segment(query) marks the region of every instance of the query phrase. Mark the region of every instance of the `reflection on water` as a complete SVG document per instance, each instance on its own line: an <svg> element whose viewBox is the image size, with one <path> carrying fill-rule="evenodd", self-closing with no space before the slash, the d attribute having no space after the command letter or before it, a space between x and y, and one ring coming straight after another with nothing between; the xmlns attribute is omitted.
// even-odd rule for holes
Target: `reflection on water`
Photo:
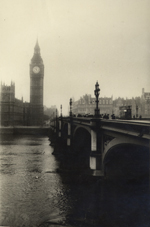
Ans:
<svg viewBox="0 0 150 227"><path fill-rule="evenodd" d="M119 226L123 227L130 226L134 226L138 227L149 226L150 221L149 214L149 198L147 181L140 182L136 181L118 181L114 182L91 177L81 171L74 171L67 168L68 163L71 165L70 161L65 162L66 168L60 164L60 158L55 158L52 154L53 150L49 145L49 141L47 137L25 136L18 136L4 135L1 137L0 156L0 226L35 227L39 227L53 226L52 222L60 225L79 226L100 226L104 227L111 226Z"/></svg>

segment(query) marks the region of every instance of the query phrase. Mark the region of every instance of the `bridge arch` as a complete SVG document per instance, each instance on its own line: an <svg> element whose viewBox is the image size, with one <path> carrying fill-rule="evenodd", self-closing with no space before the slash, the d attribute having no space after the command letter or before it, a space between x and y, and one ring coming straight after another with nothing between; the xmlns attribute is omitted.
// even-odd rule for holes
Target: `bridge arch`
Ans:
<svg viewBox="0 0 150 227"><path fill-rule="evenodd" d="M91 135L91 131L89 127L83 126L77 126L74 130L73 134L73 138L76 134L77 130L81 130L84 129L90 133Z"/></svg>
<svg viewBox="0 0 150 227"><path fill-rule="evenodd" d="M149 149L146 144L139 142L139 145L138 143L132 140L127 140L126 138L118 139L120 138L115 138L105 147L102 159L102 163L104 174L110 178L114 176L117 177L123 177L128 179L131 178L137 178L148 177L149 171Z"/></svg>

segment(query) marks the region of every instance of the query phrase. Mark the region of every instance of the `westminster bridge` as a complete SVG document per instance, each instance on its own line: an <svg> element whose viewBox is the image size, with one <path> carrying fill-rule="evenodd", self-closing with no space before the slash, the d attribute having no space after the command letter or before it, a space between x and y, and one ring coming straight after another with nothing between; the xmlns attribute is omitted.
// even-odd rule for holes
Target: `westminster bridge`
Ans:
<svg viewBox="0 0 150 227"><path fill-rule="evenodd" d="M121 120L117 119L111 120L107 119L82 117L62 117L56 118L52 121L50 126L51 130L55 133L55 143L60 145L65 144L67 148L70 152L80 153L81 155L83 152L88 159L89 166L92 171L93 169L93 175L99 175L104 176L107 172L107 168L114 163L114 159L118 154L126 160L127 165L131 157L131 165L136 168L136 171L142 171L136 167L140 162L142 166L146 164L142 162L142 156L146 155L146 160L149 160L150 142L150 121L134 120ZM126 166L127 171L129 171L128 166ZM139 160L137 162L137 156Z"/></svg>

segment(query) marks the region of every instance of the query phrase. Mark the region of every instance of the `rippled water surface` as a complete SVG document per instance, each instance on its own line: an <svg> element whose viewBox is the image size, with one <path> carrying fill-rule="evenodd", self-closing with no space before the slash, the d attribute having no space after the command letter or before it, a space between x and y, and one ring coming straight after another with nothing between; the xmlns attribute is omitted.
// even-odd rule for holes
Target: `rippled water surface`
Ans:
<svg viewBox="0 0 150 227"><path fill-rule="evenodd" d="M53 226L53 222L60 225L79 226L90 226L111 227L122 226L120 227L132 226L141 227L150 226L150 219L149 196L147 183L143 182L113 183L96 178L90 178L85 175L66 170L61 171L61 163L52 154L53 150L49 145L49 141L47 137L29 136L19 136L1 135L0 150L0 225L5 226L44 227Z"/></svg>
<svg viewBox="0 0 150 227"><path fill-rule="evenodd" d="M0 156L0 203L1 207L0 214L0 225L25 226L33 226L37 224L41 223L46 220L52 219L58 217L62 217L65 210L62 210L63 203L62 194L64 190L67 190L63 184L59 175L56 171L58 164L53 155L51 154L53 150L49 145L49 140L45 137L23 136L10 136L9 135L1 137Z"/></svg>

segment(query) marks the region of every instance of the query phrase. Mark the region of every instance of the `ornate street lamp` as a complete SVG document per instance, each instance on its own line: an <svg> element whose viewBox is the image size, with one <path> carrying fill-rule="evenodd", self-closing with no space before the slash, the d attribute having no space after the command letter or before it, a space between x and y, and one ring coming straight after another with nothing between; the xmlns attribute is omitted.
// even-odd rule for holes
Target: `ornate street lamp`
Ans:
<svg viewBox="0 0 150 227"><path fill-rule="evenodd" d="M55 123L56 121L55 126L55 131L57 134L57 108L56 110L56 116Z"/></svg>
<svg viewBox="0 0 150 227"><path fill-rule="evenodd" d="M56 119L57 117L57 108L56 110Z"/></svg>
<svg viewBox="0 0 150 227"><path fill-rule="evenodd" d="M57 108L56 110L56 128L57 126Z"/></svg>
<svg viewBox="0 0 150 227"><path fill-rule="evenodd" d="M62 116L62 105L60 105L61 113L61 118Z"/></svg>
<svg viewBox="0 0 150 227"><path fill-rule="evenodd" d="M55 120L54 111L53 114L53 123L54 121L53 125L55 126Z"/></svg>
<svg viewBox="0 0 150 227"><path fill-rule="evenodd" d="M138 105L136 105L136 118L138 118Z"/></svg>
<svg viewBox="0 0 150 227"><path fill-rule="evenodd" d="M94 93L96 98L96 102L95 100L96 104L95 115L95 117L99 117L100 113L100 109L98 107L99 100L98 100L100 92L98 81L97 83L96 81Z"/></svg>
<svg viewBox="0 0 150 227"><path fill-rule="evenodd" d="M70 117L72 117L72 98L70 98Z"/></svg>

